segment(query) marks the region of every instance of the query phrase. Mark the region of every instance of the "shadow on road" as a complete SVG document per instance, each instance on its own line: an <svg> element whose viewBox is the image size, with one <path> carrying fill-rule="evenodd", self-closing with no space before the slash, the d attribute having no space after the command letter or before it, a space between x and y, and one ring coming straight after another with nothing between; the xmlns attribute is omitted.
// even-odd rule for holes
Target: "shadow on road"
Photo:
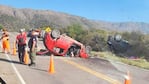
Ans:
<svg viewBox="0 0 149 84"><path fill-rule="evenodd" d="M36 67L31 67L32 69L45 72L49 72L46 70L40 69Z"/></svg>
<svg viewBox="0 0 149 84"><path fill-rule="evenodd" d="M11 60L0 58L0 61L3 61L11 63L20 64L22 64L20 62Z"/></svg>

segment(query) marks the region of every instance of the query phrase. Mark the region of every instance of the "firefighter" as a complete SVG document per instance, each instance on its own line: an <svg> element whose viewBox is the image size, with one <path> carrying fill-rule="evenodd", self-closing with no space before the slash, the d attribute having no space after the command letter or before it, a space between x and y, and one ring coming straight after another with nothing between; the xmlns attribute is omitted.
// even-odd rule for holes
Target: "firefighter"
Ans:
<svg viewBox="0 0 149 84"><path fill-rule="evenodd" d="M19 33L20 32L21 33L17 35L16 39L16 43L18 46L18 55L20 63L22 63L23 65L24 61L25 49L27 41L26 33L24 29L20 29Z"/></svg>
<svg viewBox="0 0 149 84"><path fill-rule="evenodd" d="M37 45L37 34L36 30L33 30L31 34L32 34L28 42L29 52L29 54L31 62L29 65L30 66L35 66L36 65L35 62L36 57Z"/></svg>
<svg viewBox="0 0 149 84"><path fill-rule="evenodd" d="M2 32L3 30L2 35L0 39L1 41L2 39L2 52L5 53L10 53L10 47L9 36L8 32L5 28L2 30Z"/></svg>

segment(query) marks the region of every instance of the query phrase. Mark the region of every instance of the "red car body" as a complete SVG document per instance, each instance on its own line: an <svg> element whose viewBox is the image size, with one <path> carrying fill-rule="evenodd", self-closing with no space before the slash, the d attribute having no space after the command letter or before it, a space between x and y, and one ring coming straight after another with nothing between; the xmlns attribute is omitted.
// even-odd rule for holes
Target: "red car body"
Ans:
<svg viewBox="0 0 149 84"><path fill-rule="evenodd" d="M59 38L53 38L51 34L52 33L45 33L44 38L43 37L44 44L49 51L55 55L64 56L65 56L70 52L70 48L74 45L76 46L77 54L76 55L81 57L82 58L87 58L88 57L88 53L86 51L85 46L81 43L75 40L64 34L60 35Z"/></svg>

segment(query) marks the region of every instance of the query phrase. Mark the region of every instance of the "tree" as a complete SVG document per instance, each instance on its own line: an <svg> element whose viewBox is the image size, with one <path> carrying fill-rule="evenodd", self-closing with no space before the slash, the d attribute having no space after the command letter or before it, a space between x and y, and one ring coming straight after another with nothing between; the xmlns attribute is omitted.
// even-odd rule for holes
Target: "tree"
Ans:
<svg viewBox="0 0 149 84"><path fill-rule="evenodd" d="M149 47L147 47L149 41L146 39L149 39L144 37L146 36L142 33L138 31L135 31L131 32L125 32L122 34L125 39L127 39L131 46L130 48L126 53L127 56L132 56L141 57L146 56L144 57L148 56L149 52L148 54L149 48Z"/></svg>
<svg viewBox="0 0 149 84"><path fill-rule="evenodd" d="M81 40L85 34L86 33L84 29L83 29L81 25L77 24L72 24L74 25L69 26L65 29L66 33L67 34L71 37L79 41L81 41Z"/></svg>
<svg viewBox="0 0 149 84"><path fill-rule="evenodd" d="M84 31L87 33L83 35L85 36L81 39L81 42L85 44L86 45L87 45L91 46L93 51L102 51L107 49L106 40L107 42L107 35L108 33L106 31L98 29L92 29L94 28Z"/></svg>

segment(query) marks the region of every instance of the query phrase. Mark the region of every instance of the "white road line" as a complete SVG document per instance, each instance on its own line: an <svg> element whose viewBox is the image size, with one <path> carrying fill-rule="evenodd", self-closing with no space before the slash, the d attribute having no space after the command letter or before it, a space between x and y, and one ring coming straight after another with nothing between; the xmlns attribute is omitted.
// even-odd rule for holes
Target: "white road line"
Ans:
<svg viewBox="0 0 149 84"><path fill-rule="evenodd" d="M22 84L26 84L24 80L15 66L14 63L11 62L12 61L8 54L5 54L7 58L11 63L12 66L19 79L21 83ZM2 47L1 43L2 44L0 41L0 45L1 49Z"/></svg>
<svg viewBox="0 0 149 84"><path fill-rule="evenodd" d="M11 62L11 64L13 68L19 79L21 83L22 84L26 84L19 72L15 66L14 63ZM9 58L8 54L5 54L8 60L11 61L12 61L10 57Z"/></svg>

